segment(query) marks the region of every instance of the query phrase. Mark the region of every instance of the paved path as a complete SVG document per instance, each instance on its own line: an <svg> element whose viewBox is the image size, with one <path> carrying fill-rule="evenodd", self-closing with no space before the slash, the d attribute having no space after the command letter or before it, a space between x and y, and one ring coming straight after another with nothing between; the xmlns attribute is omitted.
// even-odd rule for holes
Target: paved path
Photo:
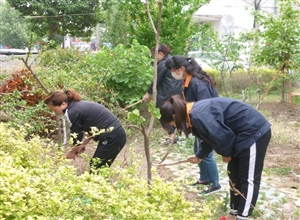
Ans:
<svg viewBox="0 0 300 220"><path fill-rule="evenodd" d="M8 56L4 55L0 55L0 74L7 74L12 73L16 71L21 69L26 68L24 64L20 58L26 58L26 55L14 55ZM37 56L35 55L30 55L32 56L29 60L29 64L31 64L35 58Z"/></svg>

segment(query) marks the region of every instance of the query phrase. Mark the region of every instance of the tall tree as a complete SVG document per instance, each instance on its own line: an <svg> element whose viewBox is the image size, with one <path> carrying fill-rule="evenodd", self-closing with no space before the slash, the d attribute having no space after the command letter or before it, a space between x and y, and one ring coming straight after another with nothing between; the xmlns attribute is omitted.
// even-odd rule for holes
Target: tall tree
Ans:
<svg viewBox="0 0 300 220"><path fill-rule="evenodd" d="M27 45L29 38L28 40L28 35L27 26L22 17L20 17L20 13L12 8L5 2L0 1L0 43L4 46L9 46L13 48L20 48L25 44Z"/></svg>
<svg viewBox="0 0 300 220"><path fill-rule="evenodd" d="M132 43L128 37L129 33L129 28L130 22L128 22L126 16L127 18L128 14L126 10L122 9L122 11L118 11L120 10L120 5L119 0L103 0L102 4L101 4L104 9L106 14L105 18L105 22L101 23L102 30L100 36L100 45L105 42L109 42L114 47L115 47L120 44L128 45Z"/></svg>
<svg viewBox="0 0 300 220"><path fill-rule="evenodd" d="M137 39L140 44L148 46L150 48L155 45L155 35L148 18L144 1L136 0L129 0L119 1L105 0L106 3L110 12L106 15L108 16L107 23L108 39L112 42L127 44L133 41L133 39ZM182 54L185 52L187 44L187 40L192 34L196 32L196 28L191 22L193 14L203 5L209 2L209 0L183 0L179 1L171 0L166 1L162 1L163 6L162 13L161 25L160 42L170 45L173 51L172 54ZM155 0L150 0L149 5L150 13L153 18L153 21L157 21L158 15L158 5ZM121 35L116 35L116 33L122 33Z"/></svg>
<svg viewBox="0 0 300 220"><path fill-rule="evenodd" d="M251 4L249 5L253 5L253 9L256 11L260 11L261 9L262 0L244 0L245 2ZM253 28L254 29L258 28L257 27L257 20L256 15L254 15Z"/></svg>
<svg viewBox="0 0 300 220"><path fill-rule="evenodd" d="M279 0L280 10L279 15L275 15L259 12L261 13L256 13L258 23L261 28L256 31L254 50L253 55L256 62L262 65L268 65L278 69L278 77L282 84L282 102L284 99L284 84L287 78L291 77L292 75L287 73L291 70L300 69L300 63L299 65L300 57L300 23L299 16L300 18L299 2L295 0Z"/></svg>
<svg viewBox="0 0 300 220"><path fill-rule="evenodd" d="M30 0L26 1L22 0L6 0L10 5L22 13L23 15L28 17L33 29L39 36L46 36L48 33L48 40L53 40L56 35L61 35L63 36L68 34L74 36L86 37L91 35L93 29L99 21L98 14L99 10L100 10L99 6L100 4L98 0L79 0L75 1L67 0L54 0L50 1L40 0Z"/></svg>

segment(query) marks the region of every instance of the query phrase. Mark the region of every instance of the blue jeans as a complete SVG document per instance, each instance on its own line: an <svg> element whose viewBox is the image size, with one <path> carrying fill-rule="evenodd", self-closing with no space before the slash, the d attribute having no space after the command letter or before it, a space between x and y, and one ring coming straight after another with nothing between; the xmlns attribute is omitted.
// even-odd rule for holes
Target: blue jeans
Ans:
<svg viewBox="0 0 300 220"><path fill-rule="evenodd" d="M208 182L210 186L215 187L219 186L219 177L218 170L214 156L214 151L212 151L206 158L202 159L202 161L198 164L200 172L200 175L199 180L203 181ZM194 152L195 154L202 145L202 140L196 137L195 136L194 147Z"/></svg>

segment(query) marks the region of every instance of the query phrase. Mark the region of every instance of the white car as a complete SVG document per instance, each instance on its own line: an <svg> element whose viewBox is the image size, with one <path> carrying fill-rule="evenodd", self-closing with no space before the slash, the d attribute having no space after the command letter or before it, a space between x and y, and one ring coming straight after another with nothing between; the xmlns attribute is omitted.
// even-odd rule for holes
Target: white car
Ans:
<svg viewBox="0 0 300 220"><path fill-rule="evenodd" d="M29 51L28 50L20 49L16 49L13 48L9 49L0 49L0 54L7 55L24 55L28 54ZM39 52L35 50L34 51L30 51L31 54L36 54Z"/></svg>
<svg viewBox="0 0 300 220"><path fill-rule="evenodd" d="M83 51L88 51L92 50L91 48L91 44L88 42L72 42L72 46L75 48L79 48L77 49L82 52Z"/></svg>

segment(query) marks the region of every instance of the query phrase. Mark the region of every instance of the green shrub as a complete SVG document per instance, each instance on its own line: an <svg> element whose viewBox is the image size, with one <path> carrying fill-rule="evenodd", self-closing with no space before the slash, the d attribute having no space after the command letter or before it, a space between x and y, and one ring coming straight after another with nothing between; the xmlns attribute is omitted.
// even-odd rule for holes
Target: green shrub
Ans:
<svg viewBox="0 0 300 220"><path fill-rule="evenodd" d="M266 68L261 68L253 67L246 71L242 69L235 69L232 73L228 73L224 74L224 80L227 90L229 90L231 94L237 93L241 93L243 91L251 95L257 93L263 93L269 85L269 84L278 72L274 69ZM218 85L219 93L224 93L224 88L221 76L219 71L214 69L206 70L216 81ZM274 83L272 86L270 91L279 90L278 83Z"/></svg>
<svg viewBox="0 0 300 220"><path fill-rule="evenodd" d="M122 107L140 100L143 96L151 83L153 78L153 66L152 64L153 60L150 56L150 50L145 46L140 45L137 41L133 41L130 47L128 48L121 44L113 49L106 47L99 51L94 56L90 56L88 62L94 69L98 69L98 73L97 77L102 77L104 85L108 92L105 96L112 102L118 102Z"/></svg>
<svg viewBox="0 0 300 220"><path fill-rule="evenodd" d="M88 61L89 56L92 56L92 54L84 53L72 48L63 49L61 48L56 48L56 49L45 51L40 54L38 67L35 70L41 80L50 91L57 89L64 89L73 88L77 90L83 97L96 101L103 102L106 92L96 76L98 75L99 70L94 69Z"/></svg>
<svg viewBox="0 0 300 220"><path fill-rule="evenodd" d="M177 182L166 182L155 175L150 188L146 180L137 175L137 163L127 168L107 169L102 169L98 175L86 173L78 176L75 169L62 157L62 151L52 142L33 136L25 142L26 127L21 127L19 131L14 130L4 123L0 123L0 157L1 161L0 178L0 219L167 219L208 219L214 214L209 207L210 203L204 205L197 202L189 202L184 199L184 192Z"/></svg>
<svg viewBox="0 0 300 220"><path fill-rule="evenodd" d="M113 49L106 47L96 53L81 53L77 50L56 48L55 50L47 51L41 54L39 58L40 62L40 66L37 70L39 76L49 90L57 89L73 88L80 92L85 97L91 100L100 102L117 104L122 107L140 100L143 96L151 83L153 78L153 60L150 56L150 50L145 46L140 45L137 41L133 41L130 47L126 47L120 44Z"/></svg>
<svg viewBox="0 0 300 220"><path fill-rule="evenodd" d="M14 129L18 130L20 126L26 124L30 121L30 126L27 126L27 135L36 134L43 134L47 128L49 130L55 128L55 121L51 119L49 109L45 109L45 106L41 102L33 106L28 106L25 100L20 100L21 95L18 90L13 90L15 91L11 94L3 96L1 100L0 110L3 114L7 115L9 119L8 121L9 125L13 127Z"/></svg>

